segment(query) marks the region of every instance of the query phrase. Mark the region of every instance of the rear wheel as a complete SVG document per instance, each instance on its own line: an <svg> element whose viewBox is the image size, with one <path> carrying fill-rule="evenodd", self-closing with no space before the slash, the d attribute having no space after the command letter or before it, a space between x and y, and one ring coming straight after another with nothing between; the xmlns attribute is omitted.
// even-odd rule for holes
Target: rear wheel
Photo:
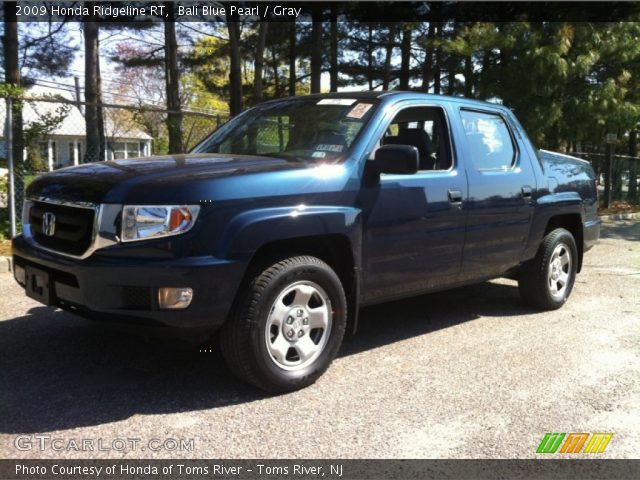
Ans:
<svg viewBox="0 0 640 480"><path fill-rule="evenodd" d="M577 270L577 250L575 240L571 233L565 229L558 228L546 235L536 257L522 268L519 277L519 288L521 296L525 302L535 307L545 310L551 310L559 308L566 303L574 284Z"/></svg>
<svg viewBox="0 0 640 480"><path fill-rule="evenodd" d="M221 332L221 350L228 364L236 375L264 390L280 393L300 389L313 383L328 367L340 348L346 327L346 299L340 280L334 271L320 259L308 256L288 257L263 269L252 278L243 292L234 313Z"/></svg>

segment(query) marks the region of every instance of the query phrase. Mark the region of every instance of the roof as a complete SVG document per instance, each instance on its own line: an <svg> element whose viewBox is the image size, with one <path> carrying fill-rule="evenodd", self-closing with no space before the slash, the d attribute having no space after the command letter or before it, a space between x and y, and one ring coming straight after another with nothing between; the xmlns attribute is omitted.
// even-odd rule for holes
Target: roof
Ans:
<svg viewBox="0 0 640 480"><path fill-rule="evenodd" d="M76 106L66 103L70 108L67 115L61 124L54 129L49 135L52 136L63 136L86 137L86 124L84 116ZM57 108L64 103L60 103L45 101L30 101L24 103L23 112L23 121L25 125L39 121L43 115L50 114L56 115ZM105 121L105 129L108 135L112 132L114 133L113 137L120 139L150 140L153 138L139 128L127 128L119 125L115 129L110 118L106 116ZM55 95L64 97L67 101L74 101L70 96L70 92L62 92L59 90L54 90L41 87L34 87L28 90L28 95L38 96L47 95ZM0 108L0 126L5 125L6 108ZM4 129L0 127L0 137L4 137Z"/></svg>
<svg viewBox="0 0 640 480"><path fill-rule="evenodd" d="M306 95L306 97L331 98L369 98L373 99L378 98L389 95L395 93L395 91L345 91L341 92L333 92L316 94Z"/></svg>
<svg viewBox="0 0 640 480"><path fill-rule="evenodd" d="M347 98L376 100L377 99L399 97L433 99L445 99L450 101L466 103L473 105L482 105L494 107L505 107L501 104L463 97L428 93L424 92L407 90L391 90L385 91L383 90L377 91L353 91L333 92L313 94L287 98L306 98L310 99L335 98ZM275 99L264 103L276 102L284 99Z"/></svg>

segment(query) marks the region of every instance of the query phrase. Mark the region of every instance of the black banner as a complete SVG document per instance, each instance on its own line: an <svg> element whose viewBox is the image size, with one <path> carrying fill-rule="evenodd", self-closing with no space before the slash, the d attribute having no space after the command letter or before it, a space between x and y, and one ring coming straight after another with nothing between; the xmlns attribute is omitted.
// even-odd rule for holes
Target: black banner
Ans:
<svg viewBox="0 0 640 480"><path fill-rule="evenodd" d="M356 480L365 479L388 480L395 479L433 479L452 478L465 480L502 479L606 479L610 480L640 478L640 460L634 460L561 459L501 460L213 460L32 460L0 460L0 478L7 480L33 480L56 479L64 480L87 479L107 480L128 479L153 479L162 480L177 479L227 479L248 480L289 478L294 479Z"/></svg>
<svg viewBox="0 0 640 480"><path fill-rule="evenodd" d="M497 22L518 21L580 21L591 22L636 21L640 19L640 2L580 2L572 1L550 2L485 2L481 1L423 2L392 1L370 2L365 1L305 2L274 1L252 2L220 2L209 0L172 2L178 22L200 22L232 20L298 21L302 22L325 21L335 18L340 22L477 21ZM82 21L88 19L100 22L162 22L168 18L168 3L159 1L107 1L103 2L43 1L18 1L17 21Z"/></svg>

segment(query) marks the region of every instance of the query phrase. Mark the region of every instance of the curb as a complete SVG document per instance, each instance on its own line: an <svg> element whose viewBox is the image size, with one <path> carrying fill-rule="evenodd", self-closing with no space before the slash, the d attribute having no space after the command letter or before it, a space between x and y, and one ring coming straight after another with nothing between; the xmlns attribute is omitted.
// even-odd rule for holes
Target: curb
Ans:
<svg viewBox="0 0 640 480"><path fill-rule="evenodd" d="M599 216L600 219L604 221L608 221L631 220L635 220L640 219L640 212L632 212L630 213L622 213L607 215Z"/></svg>
<svg viewBox="0 0 640 480"><path fill-rule="evenodd" d="M12 271L12 258L7 256L0 256L0 273L8 273Z"/></svg>

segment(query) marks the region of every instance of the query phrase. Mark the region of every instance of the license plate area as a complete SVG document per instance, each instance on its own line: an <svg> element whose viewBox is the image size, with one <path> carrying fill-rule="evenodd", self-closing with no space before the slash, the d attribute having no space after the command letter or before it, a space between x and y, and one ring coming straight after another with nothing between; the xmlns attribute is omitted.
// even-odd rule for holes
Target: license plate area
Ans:
<svg viewBox="0 0 640 480"><path fill-rule="evenodd" d="M50 281L50 275L48 272L29 266L25 266L25 288L27 296L46 305L52 305L52 287Z"/></svg>

